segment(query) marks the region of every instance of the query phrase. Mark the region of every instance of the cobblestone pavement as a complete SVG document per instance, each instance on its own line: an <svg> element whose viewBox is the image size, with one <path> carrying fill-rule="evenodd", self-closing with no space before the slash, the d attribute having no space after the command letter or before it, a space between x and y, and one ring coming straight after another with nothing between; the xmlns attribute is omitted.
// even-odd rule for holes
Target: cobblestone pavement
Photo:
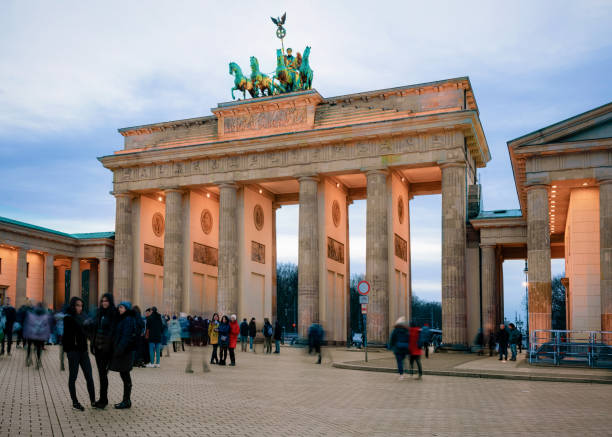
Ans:
<svg viewBox="0 0 612 437"><path fill-rule="evenodd" d="M15 350L12 357L0 356L0 436L32 435L53 436L89 435L112 436L136 435L167 436L243 436L305 436L506 435L522 434L603 436L612 434L612 389L606 385L496 380L427 376L422 381L410 380L398 381L397 375L336 369L331 367L328 359L320 367L301 350L283 347L279 356L237 352L237 367L212 366L211 373L203 373L197 365L193 374L183 373L188 353L177 353L162 359L161 369L135 369L132 373L134 385L132 410L94 410L89 407L83 377L79 376L77 384L78 395L87 411L72 411L67 385L67 372L59 372L58 347L47 347L42 370L24 368L24 350ZM118 374L110 372L110 399L112 403L120 401L122 388ZM94 375L97 392L99 379Z"/></svg>

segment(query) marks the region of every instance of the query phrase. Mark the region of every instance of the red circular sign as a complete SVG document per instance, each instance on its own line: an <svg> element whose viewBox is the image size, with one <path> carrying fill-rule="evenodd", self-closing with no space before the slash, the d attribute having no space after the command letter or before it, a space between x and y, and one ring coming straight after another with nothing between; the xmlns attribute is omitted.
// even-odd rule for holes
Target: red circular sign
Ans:
<svg viewBox="0 0 612 437"><path fill-rule="evenodd" d="M360 295L368 295L370 291L370 286L369 282L363 280L359 282L357 286L357 290Z"/></svg>

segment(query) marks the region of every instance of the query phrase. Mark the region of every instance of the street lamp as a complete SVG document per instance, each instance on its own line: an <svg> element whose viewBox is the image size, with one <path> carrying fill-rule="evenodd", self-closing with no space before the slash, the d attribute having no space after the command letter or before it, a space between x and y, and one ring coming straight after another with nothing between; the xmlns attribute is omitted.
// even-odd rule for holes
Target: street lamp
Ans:
<svg viewBox="0 0 612 437"><path fill-rule="evenodd" d="M530 351L529 346L530 348L529 326L529 315L528 292L528 264L526 259L525 262L525 266L523 272L525 276L524 287L525 285L525 296L526 318L526 330L527 346L527 350Z"/></svg>

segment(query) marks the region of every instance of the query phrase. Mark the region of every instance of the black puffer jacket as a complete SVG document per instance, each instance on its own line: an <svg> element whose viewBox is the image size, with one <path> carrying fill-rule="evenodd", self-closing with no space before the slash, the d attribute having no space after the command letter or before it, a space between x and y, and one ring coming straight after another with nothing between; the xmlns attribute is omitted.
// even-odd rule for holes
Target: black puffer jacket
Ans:
<svg viewBox="0 0 612 437"><path fill-rule="evenodd" d="M96 354L100 353L105 354L111 354L113 343L113 337L117 322L118 313L114 306L111 293L107 293L104 297L109 298L110 306L106 309L100 307L97 314L94 334L93 339L93 353Z"/></svg>
<svg viewBox="0 0 612 437"><path fill-rule="evenodd" d="M257 333L257 327L255 321L251 321L248 326L249 334L250 337L256 337Z"/></svg>
<svg viewBox="0 0 612 437"><path fill-rule="evenodd" d="M163 327L161 316L158 312L154 312L146 318L146 328L149 332L148 341L151 343L161 343L162 339Z"/></svg>
<svg viewBox="0 0 612 437"><path fill-rule="evenodd" d="M64 352L78 351L81 352L87 352L87 337L83 325L83 317L71 314L67 314L64 318L64 333L62 339L62 343Z"/></svg>
<svg viewBox="0 0 612 437"><path fill-rule="evenodd" d="M138 336L136 324L133 311L128 310L119 316L119 321L116 327L113 338L113 354L110 366L110 370L120 372L127 372L131 371L133 364L133 352L136 346L136 341Z"/></svg>

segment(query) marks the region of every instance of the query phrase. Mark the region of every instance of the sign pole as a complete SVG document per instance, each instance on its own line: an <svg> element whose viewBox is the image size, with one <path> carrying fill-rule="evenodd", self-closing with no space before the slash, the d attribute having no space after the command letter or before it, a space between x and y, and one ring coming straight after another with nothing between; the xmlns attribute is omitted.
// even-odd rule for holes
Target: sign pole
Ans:
<svg viewBox="0 0 612 437"><path fill-rule="evenodd" d="M368 360L368 356L367 339L367 314L365 314L363 315L364 321L364 339L365 357L365 361L367 364Z"/></svg>
<svg viewBox="0 0 612 437"><path fill-rule="evenodd" d="M363 338L365 353L365 362L368 362L367 337L367 308L369 300L370 285L368 281L362 280L357 284L357 290L360 296L359 296L361 307L361 311L363 316L364 328L364 334Z"/></svg>

